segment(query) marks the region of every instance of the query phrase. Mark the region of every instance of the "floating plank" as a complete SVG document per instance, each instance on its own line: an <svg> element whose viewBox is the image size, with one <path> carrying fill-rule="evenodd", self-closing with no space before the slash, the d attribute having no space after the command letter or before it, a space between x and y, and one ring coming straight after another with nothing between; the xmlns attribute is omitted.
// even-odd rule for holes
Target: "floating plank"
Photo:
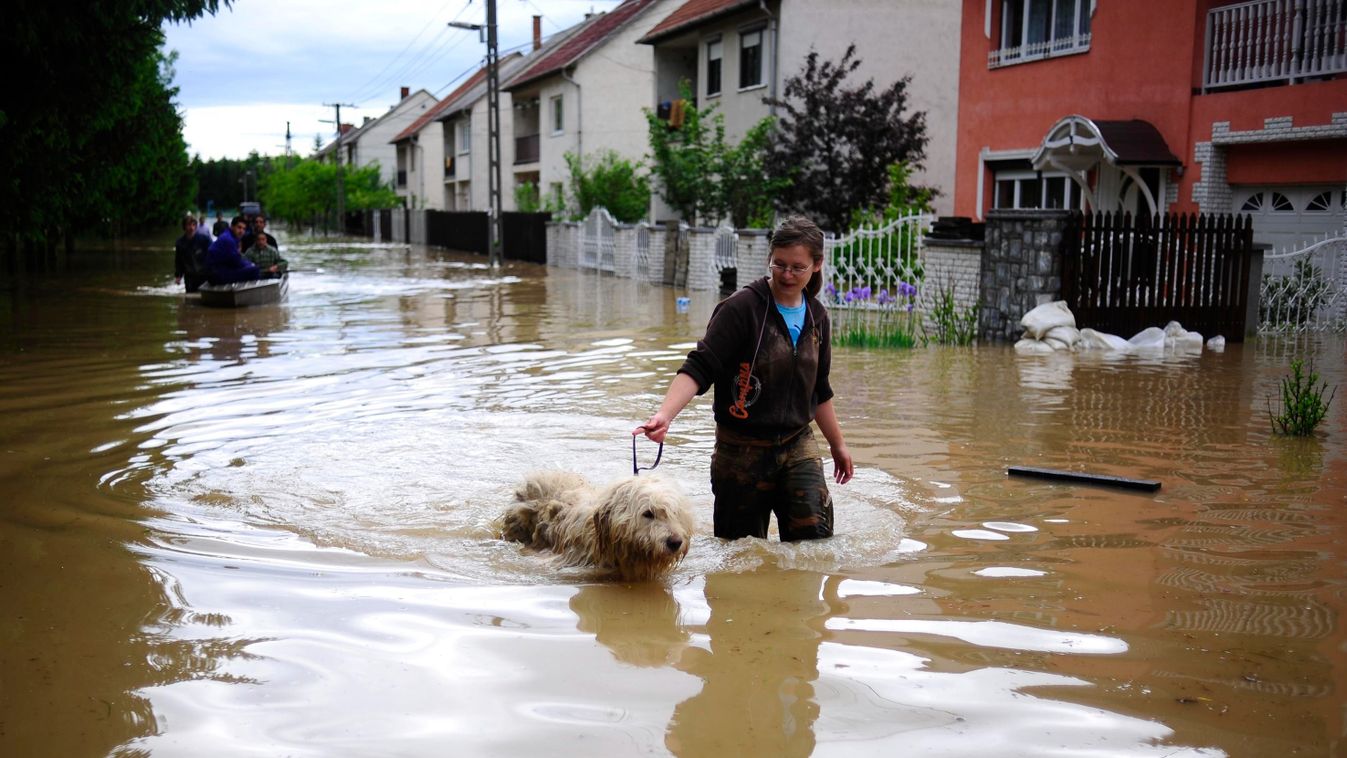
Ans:
<svg viewBox="0 0 1347 758"><path fill-rule="evenodd" d="M1007 468L1008 475L1048 479L1077 483L1094 484L1146 491L1155 491L1161 488L1161 481L1136 479L1113 476L1021 466L1011 466Z"/></svg>

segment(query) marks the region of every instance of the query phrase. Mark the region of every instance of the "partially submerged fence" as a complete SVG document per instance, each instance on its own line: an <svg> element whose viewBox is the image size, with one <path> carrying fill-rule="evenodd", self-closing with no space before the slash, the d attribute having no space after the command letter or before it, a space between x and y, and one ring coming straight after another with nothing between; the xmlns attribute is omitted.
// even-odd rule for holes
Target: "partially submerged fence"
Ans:
<svg viewBox="0 0 1347 758"><path fill-rule="evenodd" d="M1187 329L1207 335L1224 335L1229 341L1243 341L1250 294L1250 262L1253 250L1251 221L1248 216L1174 214L1161 216L1102 213L1075 216L1063 240L1062 294L1080 327L1127 336L1150 326L1161 326L1174 319Z"/></svg>
<svg viewBox="0 0 1347 758"><path fill-rule="evenodd" d="M1347 328L1347 234L1312 242L1295 250L1265 254L1263 273L1259 288L1259 331L1265 333L1291 333L1321 331L1342 331Z"/></svg>

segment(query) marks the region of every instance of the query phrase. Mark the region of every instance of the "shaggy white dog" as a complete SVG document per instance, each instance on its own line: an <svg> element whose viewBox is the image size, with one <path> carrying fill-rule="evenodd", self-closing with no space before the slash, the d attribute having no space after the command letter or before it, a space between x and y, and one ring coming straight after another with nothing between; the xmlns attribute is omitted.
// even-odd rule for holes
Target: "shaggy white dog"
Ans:
<svg viewBox="0 0 1347 758"><path fill-rule="evenodd" d="M567 565L590 565L629 581L648 581L669 573L687 553L695 525L689 503L673 483L656 476L628 477L596 490L579 474L558 470L532 472L516 491L517 502L508 508L500 523L501 537L538 549L556 552Z"/></svg>

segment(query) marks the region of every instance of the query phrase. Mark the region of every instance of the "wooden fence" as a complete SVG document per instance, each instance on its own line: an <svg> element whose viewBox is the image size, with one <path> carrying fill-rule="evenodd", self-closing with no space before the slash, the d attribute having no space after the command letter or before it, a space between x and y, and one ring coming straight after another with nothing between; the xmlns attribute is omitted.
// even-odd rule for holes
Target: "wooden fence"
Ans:
<svg viewBox="0 0 1347 758"><path fill-rule="evenodd" d="M1176 320L1186 329L1210 336L1221 334L1231 341L1242 341L1245 332L1252 247L1252 228L1249 216L1172 214L1157 216L1103 213L1075 216L1064 232L1062 293L1079 326L1128 337L1149 326L1162 326Z"/></svg>
<svg viewBox="0 0 1347 758"><path fill-rule="evenodd" d="M552 218L550 213L503 212L501 216L502 254L505 259L541 263L547 263L546 224Z"/></svg>
<svg viewBox="0 0 1347 758"><path fill-rule="evenodd" d="M456 212L430 210L424 211L426 235L425 244L461 251L488 255L490 239L489 217L486 212Z"/></svg>

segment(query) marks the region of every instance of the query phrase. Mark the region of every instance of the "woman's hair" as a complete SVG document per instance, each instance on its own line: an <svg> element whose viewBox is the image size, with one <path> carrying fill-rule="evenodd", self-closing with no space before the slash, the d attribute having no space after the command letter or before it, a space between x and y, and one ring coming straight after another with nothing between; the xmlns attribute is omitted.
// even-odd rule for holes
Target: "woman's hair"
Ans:
<svg viewBox="0 0 1347 758"><path fill-rule="evenodd" d="M769 246L771 250L801 245L810 252L812 259L816 264L823 261L824 245L823 231L809 218L799 215L794 215L785 218L771 235ZM812 274L804 290L811 296L817 296L823 286L821 269Z"/></svg>

